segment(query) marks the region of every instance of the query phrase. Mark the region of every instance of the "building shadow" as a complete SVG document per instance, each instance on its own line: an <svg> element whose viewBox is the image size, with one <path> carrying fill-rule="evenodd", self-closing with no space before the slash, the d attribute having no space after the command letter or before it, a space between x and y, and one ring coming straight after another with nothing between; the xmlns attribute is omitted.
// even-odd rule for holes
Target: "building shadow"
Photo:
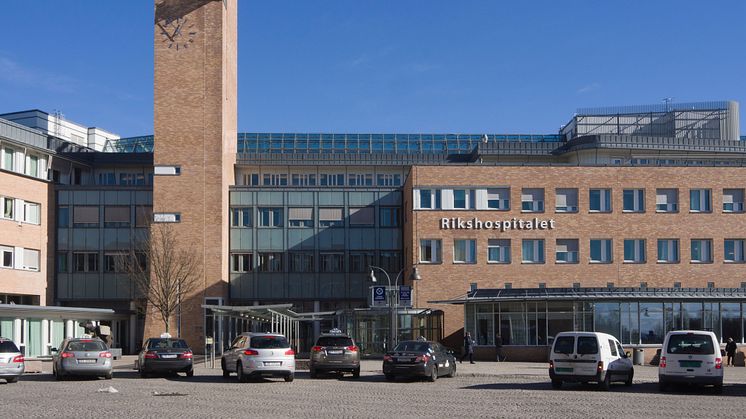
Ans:
<svg viewBox="0 0 746 419"><path fill-rule="evenodd" d="M656 381L652 383L636 383L629 387L622 384L612 384L609 392L615 393L632 394L661 394L684 395L713 395L729 397L746 397L746 384L723 384L722 394L718 394L713 387L705 387L689 385L673 385L664 393L660 392ZM549 381L543 382L513 383L493 383L468 386L460 388L467 390L516 390L562 392L594 392L604 393L594 384L568 383L564 383L561 389L553 389Z"/></svg>

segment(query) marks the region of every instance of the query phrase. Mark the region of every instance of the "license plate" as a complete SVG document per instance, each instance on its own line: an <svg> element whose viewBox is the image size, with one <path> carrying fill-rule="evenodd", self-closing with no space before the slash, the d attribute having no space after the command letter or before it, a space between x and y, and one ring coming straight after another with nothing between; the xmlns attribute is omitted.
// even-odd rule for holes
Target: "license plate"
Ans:
<svg viewBox="0 0 746 419"><path fill-rule="evenodd" d="M79 358L78 363L85 364L89 364L96 363L96 360L94 359L80 359Z"/></svg>
<svg viewBox="0 0 746 419"><path fill-rule="evenodd" d="M412 358L397 358L398 362L409 363L407 362L412 362L415 360Z"/></svg>
<svg viewBox="0 0 746 419"><path fill-rule="evenodd" d="M555 370L557 372L567 373L571 373L573 372L573 368L560 367L556 367Z"/></svg>
<svg viewBox="0 0 746 419"><path fill-rule="evenodd" d="M177 358L177 355L175 354L165 354L160 356L162 357L160 358L169 359L173 359Z"/></svg>
<svg viewBox="0 0 746 419"><path fill-rule="evenodd" d="M330 350L326 352L331 355L339 355L343 354L343 351L341 350Z"/></svg>
<svg viewBox="0 0 746 419"><path fill-rule="evenodd" d="M0 364L7 363L9 363L10 359L11 358L0 358Z"/></svg>
<svg viewBox="0 0 746 419"><path fill-rule="evenodd" d="M279 366L283 363L279 362L264 362L264 365L267 366Z"/></svg>
<svg viewBox="0 0 746 419"><path fill-rule="evenodd" d="M701 361L679 361L681 367L691 367L689 368L695 367L697 368L701 366Z"/></svg>

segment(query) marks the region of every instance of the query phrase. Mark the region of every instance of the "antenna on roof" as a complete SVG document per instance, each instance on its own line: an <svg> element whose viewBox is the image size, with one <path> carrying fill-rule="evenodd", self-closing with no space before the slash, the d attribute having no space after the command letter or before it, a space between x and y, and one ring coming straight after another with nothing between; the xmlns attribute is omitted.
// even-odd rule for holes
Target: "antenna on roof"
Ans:
<svg viewBox="0 0 746 419"><path fill-rule="evenodd" d="M57 110L53 110L54 124L54 136L59 137L60 137L61 133L61 120L63 117L63 115L60 110L56 109Z"/></svg>
<svg viewBox="0 0 746 419"><path fill-rule="evenodd" d="M489 139L487 134L483 134L482 138L482 142L485 144L487 144L488 140Z"/></svg>
<svg viewBox="0 0 746 419"><path fill-rule="evenodd" d="M674 98L672 97L667 97L662 99L665 105L665 111L668 112L672 109L670 109L670 104L671 104Z"/></svg>

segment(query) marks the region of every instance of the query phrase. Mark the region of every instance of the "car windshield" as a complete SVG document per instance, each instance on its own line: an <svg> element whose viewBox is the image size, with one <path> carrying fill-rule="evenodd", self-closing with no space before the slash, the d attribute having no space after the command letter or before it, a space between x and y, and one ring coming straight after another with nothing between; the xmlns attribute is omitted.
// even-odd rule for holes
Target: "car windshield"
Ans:
<svg viewBox="0 0 746 419"><path fill-rule="evenodd" d="M148 349L188 349L187 343L183 340L179 339L151 339L148 345Z"/></svg>
<svg viewBox="0 0 746 419"><path fill-rule="evenodd" d="M352 339L348 337L328 336L321 336L317 342L317 346L330 346L345 347L353 345Z"/></svg>
<svg viewBox="0 0 746 419"><path fill-rule="evenodd" d="M281 336L261 336L259 337L252 337L250 347L257 349L272 349L289 348L289 345L285 337Z"/></svg>
<svg viewBox="0 0 746 419"><path fill-rule="evenodd" d="M0 353L16 352L20 352L19 351L15 344L11 341L0 341Z"/></svg>
<svg viewBox="0 0 746 419"><path fill-rule="evenodd" d="M562 336L555 339L554 345L554 353L558 353L567 354L573 353L574 346L575 342L574 336Z"/></svg>
<svg viewBox="0 0 746 419"><path fill-rule="evenodd" d="M673 354L700 354L702 355L715 353L712 337L705 334L673 334L669 337L668 348L668 353Z"/></svg>
<svg viewBox="0 0 746 419"><path fill-rule="evenodd" d="M430 350L430 344L427 342L400 342L394 349L394 351L401 352L426 352Z"/></svg>
<svg viewBox="0 0 746 419"><path fill-rule="evenodd" d="M77 352L102 351L107 350L103 342L99 341L73 341L68 344L66 351Z"/></svg>
<svg viewBox="0 0 746 419"><path fill-rule="evenodd" d="M598 354L598 343L596 337L586 336L582 336L578 337L577 348L577 354L581 355L592 354Z"/></svg>

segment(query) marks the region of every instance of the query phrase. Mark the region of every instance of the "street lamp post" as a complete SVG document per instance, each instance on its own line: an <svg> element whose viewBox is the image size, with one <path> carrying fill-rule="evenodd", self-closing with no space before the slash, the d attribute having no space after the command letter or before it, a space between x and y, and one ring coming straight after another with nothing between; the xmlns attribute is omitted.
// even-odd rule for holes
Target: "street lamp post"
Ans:
<svg viewBox="0 0 746 419"><path fill-rule="evenodd" d="M398 305L399 301L398 290L399 280L405 270L405 267L399 271L392 286L390 276L386 270L380 267L370 265L371 270L369 276L371 282L377 282L377 279L374 273L375 268L379 270L386 276L388 285L387 290L387 297L389 309L389 329L388 350L392 350L398 342ZM421 277L416 267L415 267L412 274L412 278L418 281Z"/></svg>

